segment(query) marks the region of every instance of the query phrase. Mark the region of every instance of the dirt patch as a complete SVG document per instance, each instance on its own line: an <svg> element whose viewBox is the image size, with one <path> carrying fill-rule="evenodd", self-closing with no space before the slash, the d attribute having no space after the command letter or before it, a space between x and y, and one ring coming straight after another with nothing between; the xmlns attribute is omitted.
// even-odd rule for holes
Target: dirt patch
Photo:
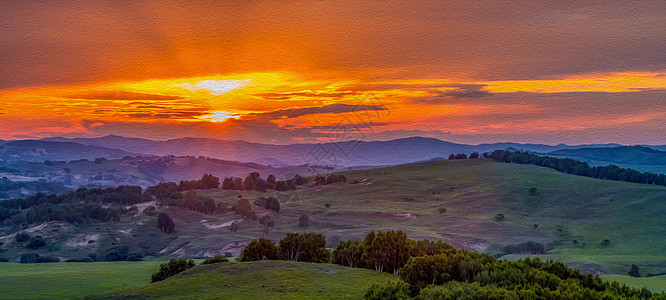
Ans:
<svg viewBox="0 0 666 300"><path fill-rule="evenodd" d="M240 256L242 250L249 244L251 240L247 240L243 241L235 241L229 242L222 247L218 249L212 250L207 251L203 253L203 256L212 257L219 255L219 256L223 256L227 252L231 253L233 257L234 256Z"/></svg>
<svg viewBox="0 0 666 300"><path fill-rule="evenodd" d="M90 245L89 240L93 240L95 241L99 240L100 236L99 234L89 234L87 235L80 235L74 238L72 238L66 241L65 245L68 247L73 248L78 248L88 246Z"/></svg>
<svg viewBox="0 0 666 300"><path fill-rule="evenodd" d="M207 220L202 220L201 224L205 226L209 229L214 229L221 228L229 226L234 222L240 222L243 220L241 219L237 219L239 220L234 220L230 221L220 224L209 224L205 222Z"/></svg>

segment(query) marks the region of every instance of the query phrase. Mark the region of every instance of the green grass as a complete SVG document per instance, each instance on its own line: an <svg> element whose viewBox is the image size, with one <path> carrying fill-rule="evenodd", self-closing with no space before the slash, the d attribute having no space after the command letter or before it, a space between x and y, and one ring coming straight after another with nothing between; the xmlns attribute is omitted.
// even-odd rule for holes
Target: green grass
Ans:
<svg viewBox="0 0 666 300"><path fill-rule="evenodd" d="M196 299L360 299L372 283L381 283L392 280L397 281L399 277L383 273L378 273L370 270L349 268L330 264L301 263L282 261L258 261L242 263L227 263L199 266L161 282L146 284L134 287L112 290L86 297L90 299L119 298L130 296L137 299L152 298L178 299L196 297Z"/></svg>
<svg viewBox="0 0 666 300"><path fill-rule="evenodd" d="M151 274L158 270L160 262L106 262L84 263L58 263L34 264L0 263L0 298L13 299L69 299L110 289L127 287L150 282Z"/></svg>
<svg viewBox="0 0 666 300"><path fill-rule="evenodd" d="M637 278L626 275L609 274L611 275L602 275L601 278L608 281L617 281L625 284L630 287L639 288L645 287L654 292L659 292L666 291L666 275L657 276L651 277L645 277Z"/></svg>

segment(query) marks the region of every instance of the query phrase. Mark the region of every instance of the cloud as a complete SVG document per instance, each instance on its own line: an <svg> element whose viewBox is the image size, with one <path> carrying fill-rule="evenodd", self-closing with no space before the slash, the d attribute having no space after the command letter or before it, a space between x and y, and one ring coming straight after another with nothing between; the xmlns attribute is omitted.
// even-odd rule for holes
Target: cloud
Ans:
<svg viewBox="0 0 666 300"><path fill-rule="evenodd" d="M179 84L175 84L174 86L184 88L192 91L205 90L209 91L212 95L222 95L230 92L230 91L244 87L250 84L252 80L247 79L245 80L205 80L197 82L194 84L187 82Z"/></svg>
<svg viewBox="0 0 666 300"><path fill-rule="evenodd" d="M175 96L162 95L142 93L133 92L125 91L92 91L88 92L73 94L68 94L61 97L75 99L100 100L177 100L184 99L183 97Z"/></svg>
<svg viewBox="0 0 666 300"><path fill-rule="evenodd" d="M259 114L258 115L265 118L280 118L285 117L290 118L294 118L306 115L317 114L329 114L350 113L364 111L377 111L386 110L385 107L378 105L360 105L338 104L329 105L318 107L312 107L288 109Z"/></svg>
<svg viewBox="0 0 666 300"><path fill-rule="evenodd" d="M288 100L295 97L322 97L332 99L339 99L343 97L352 95L356 95L359 93L355 91L343 91L339 92L324 92L320 93L314 92L302 92L280 93L263 93L255 94L254 96L262 97L262 98L270 100Z"/></svg>
<svg viewBox="0 0 666 300"><path fill-rule="evenodd" d="M494 95L494 94L484 90L485 85L469 84L461 84L457 85L447 85L442 87L451 88L455 89L438 90L436 89L430 89L430 95L422 97L416 97L411 99L412 102L436 104L444 102L453 99L476 99Z"/></svg>

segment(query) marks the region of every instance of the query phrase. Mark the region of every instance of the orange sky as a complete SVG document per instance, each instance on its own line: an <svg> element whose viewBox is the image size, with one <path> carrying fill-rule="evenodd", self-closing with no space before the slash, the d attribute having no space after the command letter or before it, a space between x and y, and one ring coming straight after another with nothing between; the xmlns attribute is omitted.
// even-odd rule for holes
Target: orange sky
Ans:
<svg viewBox="0 0 666 300"><path fill-rule="evenodd" d="M274 2L237 3L197 2L143 2L134 6L106 1L41 4L37 2L2 3L0 29L0 139L44 138L53 136L88 137L112 134L157 139L197 136L271 143L286 143L356 139L381 140L412 136L426 136L464 143L509 141L544 143L585 143L666 144L666 56L665 4L661 2L580 4L479 2L456 4L412 4L395 2L295 2L285 6Z"/></svg>

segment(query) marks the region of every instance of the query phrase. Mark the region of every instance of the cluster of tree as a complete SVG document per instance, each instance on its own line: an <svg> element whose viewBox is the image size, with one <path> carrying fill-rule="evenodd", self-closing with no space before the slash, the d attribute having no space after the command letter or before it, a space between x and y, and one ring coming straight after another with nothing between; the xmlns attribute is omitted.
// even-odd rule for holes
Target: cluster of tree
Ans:
<svg viewBox="0 0 666 300"><path fill-rule="evenodd" d="M272 210L276 212L280 212L280 203L277 198L273 197L268 197L266 198L264 197L260 197L252 203L256 206L262 207L266 209Z"/></svg>
<svg viewBox="0 0 666 300"><path fill-rule="evenodd" d="M551 168L569 174L577 175L595 178L619 181L638 183L661 185L666 185L666 174L656 174L648 172L643 173L632 169L621 168L615 165L591 167L586 163L567 158L562 159L545 156L541 156L525 152L513 152L501 150L496 150L489 156L494 160L499 162L523 164L531 164Z"/></svg>
<svg viewBox="0 0 666 300"><path fill-rule="evenodd" d="M272 174L267 177L266 180L262 179L258 172L252 172L244 180L240 177L225 177L222 183L222 188L229 190L255 190L261 192L265 192L269 189L280 191L295 190L297 185L301 185L307 183L307 179L298 175L291 179L278 181L276 177Z"/></svg>
<svg viewBox="0 0 666 300"><path fill-rule="evenodd" d="M178 188L179 191L184 191L196 189L202 189L217 188L220 186L220 182L219 178L210 174L204 174L200 180L196 180L180 181Z"/></svg>
<svg viewBox="0 0 666 300"><path fill-rule="evenodd" d="M321 176L317 176L315 177L315 181L316 185L325 185L340 182L347 183L347 179L344 175L332 174L327 177Z"/></svg>
<svg viewBox="0 0 666 300"><path fill-rule="evenodd" d="M450 154L448 158L448 160L452 160L467 159L477 159L481 157L479 153L478 152L474 152L470 154L469 157L465 154ZM488 158L490 156L486 153L484 153L483 156L484 158Z"/></svg>
<svg viewBox="0 0 666 300"><path fill-rule="evenodd" d="M178 259L171 259L168 263L164 263L160 264L160 267L158 271L152 275L151 281L152 283L164 280L177 274L187 270L195 266L194 260Z"/></svg>
<svg viewBox="0 0 666 300"><path fill-rule="evenodd" d="M58 262L60 261L57 257L41 256L36 253L22 253L20 257L20 263L45 263Z"/></svg>
<svg viewBox="0 0 666 300"><path fill-rule="evenodd" d="M50 182L40 181L31 181L27 182L23 181L13 181L3 176L0 180L0 199L6 198L10 198L11 191L17 191L22 189L26 189L32 191L48 191L52 193L63 193L69 190L61 183ZM1 167L0 170L5 171Z"/></svg>
<svg viewBox="0 0 666 300"><path fill-rule="evenodd" d="M504 254L544 254L546 251L545 247L543 244L532 241L522 243L518 244L510 244L505 246L503 250Z"/></svg>
<svg viewBox="0 0 666 300"><path fill-rule="evenodd" d="M142 260L143 256L140 252L130 252L129 246L114 246L106 251L104 257L106 261L138 261ZM90 258L94 260L93 256Z"/></svg>
<svg viewBox="0 0 666 300"><path fill-rule="evenodd" d="M196 265L193 260L181 259L171 259L169 262L160 264L160 267L158 271L152 275L151 282L161 281L192 268ZM216 256L211 258L206 259L200 264L203 265L228 262L229 260L220 256Z"/></svg>
<svg viewBox="0 0 666 300"><path fill-rule="evenodd" d="M229 212L230 210L226 204L222 203L216 203L213 199L203 196L197 195L194 191L190 190L183 196L181 193L179 198L168 198L160 200L160 204L173 207L178 207L207 214L222 213Z"/></svg>
<svg viewBox="0 0 666 300"><path fill-rule="evenodd" d="M560 262L542 261L538 258L513 261L497 260L485 254L461 250L454 253L412 257L399 272L403 283L393 283L385 285L374 285L366 294L366 299L384 299L394 297L402 297L407 300L409 296L419 299L666 299L666 294L654 294L645 288L635 289L613 282L606 282L590 274L582 274L578 269L570 269ZM384 298L377 298L377 295L384 295Z"/></svg>
<svg viewBox="0 0 666 300"><path fill-rule="evenodd" d="M32 224L50 221L61 221L76 224L87 224L91 222L116 222L120 220L121 216L127 213L127 210L121 207L115 207L105 208L98 204L93 203L71 204L57 204L45 203L31 208L24 213L19 210L7 210L0 209L0 220L4 226L17 226L22 227L27 224ZM3 201L0 201L1 206Z"/></svg>
<svg viewBox="0 0 666 300"><path fill-rule="evenodd" d="M37 236L31 237L28 233L24 232L20 232L15 235L15 241L18 243L26 243L25 247L29 249L38 249L43 247L46 246L47 241L43 239L42 236Z"/></svg>
<svg viewBox="0 0 666 300"><path fill-rule="evenodd" d="M326 248L326 243L325 238L322 234L310 233L301 234L299 233L288 233L285 237L281 239L277 245L271 240L263 238L251 241L244 249L239 257L239 261L252 261L268 259L271 260L285 260L305 262L324 263L330 262L331 253Z"/></svg>

